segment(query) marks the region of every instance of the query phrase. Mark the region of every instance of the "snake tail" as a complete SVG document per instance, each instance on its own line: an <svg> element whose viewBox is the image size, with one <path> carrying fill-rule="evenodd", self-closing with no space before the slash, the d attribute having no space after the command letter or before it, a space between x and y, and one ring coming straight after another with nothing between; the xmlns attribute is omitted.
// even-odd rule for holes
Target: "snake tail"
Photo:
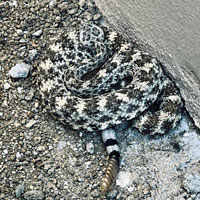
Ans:
<svg viewBox="0 0 200 200"><path fill-rule="evenodd" d="M101 187L101 192L104 196L107 193L116 176L118 172L119 167L120 149L117 140L115 132L113 129L107 129L103 131L102 132L102 138L104 143L106 147L107 152L109 156L109 159L105 173L102 180Z"/></svg>

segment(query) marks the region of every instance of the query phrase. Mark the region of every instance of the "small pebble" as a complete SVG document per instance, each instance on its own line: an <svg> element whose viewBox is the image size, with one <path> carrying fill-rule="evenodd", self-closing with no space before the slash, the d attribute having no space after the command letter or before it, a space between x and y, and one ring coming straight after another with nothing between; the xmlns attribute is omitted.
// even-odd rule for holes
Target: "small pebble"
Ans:
<svg viewBox="0 0 200 200"><path fill-rule="evenodd" d="M4 199L5 195L4 194L0 194L0 199Z"/></svg>
<svg viewBox="0 0 200 200"><path fill-rule="evenodd" d="M186 179L184 182L185 182L184 185L185 188L188 192L197 194L198 193L200 192L200 174L190 174Z"/></svg>
<svg viewBox="0 0 200 200"><path fill-rule="evenodd" d="M4 155L8 154L8 150L6 149L3 150Z"/></svg>
<svg viewBox="0 0 200 200"><path fill-rule="evenodd" d="M17 152L16 154L16 158L19 159L20 159L22 155L21 156L20 152Z"/></svg>
<svg viewBox="0 0 200 200"><path fill-rule="evenodd" d="M13 161L17 160L16 159L16 156L14 154L10 156L10 160Z"/></svg>
<svg viewBox="0 0 200 200"><path fill-rule="evenodd" d="M57 150L61 150L66 146L66 142L64 141L59 141L57 146Z"/></svg>
<svg viewBox="0 0 200 200"><path fill-rule="evenodd" d="M35 125L37 121L32 119L26 124L26 128L30 128L34 125Z"/></svg>
<svg viewBox="0 0 200 200"><path fill-rule="evenodd" d="M107 199L115 199L118 193L117 189L112 189L114 190L109 191L107 195Z"/></svg>
<svg viewBox="0 0 200 200"><path fill-rule="evenodd" d="M22 92L23 88L21 87L19 87L17 88L18 94L22 94Z"/></svg>
<svg viewBox="0 0 200 200"><path fill-rule="evenodd" d="M10 84L9 83L5 83L4 85L4 89L7 90L10 88Z"/></svg>
<svg viewBox="0 0 200 200"><path fill-rule="evenodd" d="M50 1L49 4L50 9L51 8L54 7L55 3L54 1Z"/></svg>
<svg viewBox="0 0 200 200"><path fill-rule="evenodd" d="M30 190L32 191L28 191L24 193L24 198L27 200L43 200L44 199L44 195L42 191Z"/></svg>
<svg viewBox="0 0 200 200"><path fill-rule="evenodd" d="M133 178L130 172L122 171L120 171L118 175L118 177L116 181L116 184L123 188L127 187L127 186L131 185L131 184L133 180Z"/></svg>
<svg viewBox="0 0 200 200"><path fill-rule="evenodd" d="M37 56L37 50L35 49L33 49L29 51L28 59L31 61L33 61L36 56Z"/></svg>
<svg viewBox="0 0 200 200"><path fill-rule="evenodd" d="M18 4L16 0L14 0L10 2L10 5L13 6L17 7Z"/></svg>
<svg viewBox="0 0 200 200"><path fill-rule="evenodd" d="M25 45L24 47L23 45L20 49L19 47L19 51L25 51L26 49Z"/></svg>
<svg viewBox="0 0 200 200"><path fill-rule="evenodd" d="M22 38L22 39L19 40L20 43L26 43L27 41L26 40Z"/></svg>
<svg viewBox="0 0 200 200"><path fill-rule="evenodd" d="M33 138L33 140L35 144L39 144L41 140L41 136L37 136Z"/></svg>
<svg viewBox="0 0 200 200"><path fill-rule="evenodd" d="M32 68L32 66L28 64L24 63L19 63L17 64L13 67L10 69L9 73L12 78L25 78L27 77L29 73Z"/></svg>
<svg viewBox="0 0 200 200"><path fill-rule="evenodd" d="M17 198L21 198L21 197L24 192L24 184L20 184L22 185L18 185L15 191L15 193Z"/></svg>
<svg viewBox="0 0 200 200"><path fill-rule="evenodd" d="M39 31L34 32L32 35L36 37L40 37L42 35L43 31L41 30L37 30Z"/></svg>
<svg viewBox="0 0 200 200"><path fill-rule="evenodd" d="M89 161L85 162L86 169L87 168L89 168L91 164L91 161Z"/></svg>
<svg viewBox="0 0 200 200"><path fill-rule="evenodd" d="M33 99L34 95L34 90L32 88L26 96L25 97L26 102L27 101L31 101Z"/></svg>
<svg viewBox="0 0 200 200"><path fill-rule="evenodd" d="M77 9L75 8L68 10L68 14L73 15L77 13Z"/></svg>
<svg viewBox="0 0 200 200"><path fill-rule="evenodd" d="M41 152L45 150L47 148L44 146L39 146L36 148L38 149L36 150Z"/></svg>
<svg viewBox="0 0 200 200"><path fill-rule="evenodd" d="M19 36L23 36L24 34L24 32L20 29L16 30L16 31Z"/></svg>
<svg viewBox="0 0 200 200"><path fill-rule="evenodd" d="M80 7L83 7L86 3L86 1L84 0L79 0L79 3L78 3Z"/></svg>

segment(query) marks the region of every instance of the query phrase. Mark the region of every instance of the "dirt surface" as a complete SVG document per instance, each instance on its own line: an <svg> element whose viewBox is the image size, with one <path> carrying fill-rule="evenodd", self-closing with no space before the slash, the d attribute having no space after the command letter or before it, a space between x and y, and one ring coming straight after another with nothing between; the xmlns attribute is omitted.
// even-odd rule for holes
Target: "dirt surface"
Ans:
<svg viewBox="0 0 200 200"><path fill-rule="evenodd" d="M5 200L21 199L34 200L44 199L48 200L89 199L106 199L100 195L99 186L106 164L107 157L99 133L87 134L79 131L75 132L59 123L46 113L39 99L36 82L38 74L37 67L45 56L46 46L51 39L76 26L83 20L100 22L102 18L101 14L91 1L79 0L58 1L54 0L37 1L33 0L15 1L0 1L0 199ZM199 136L189 117L185 114L183 121L178 130L174 130L170 135L154 138L142 135L130 129L128 122L116 128L119 132L120 144L122 148L122 158L120 172L110 192L107 196L107 199L196 199L200 199L199 191L200 185L200 171L198 167L200 160L200 153L198 149L200 142ZM9 70L17 64L25 61L32 67L27 78L10 78Z"/></svg>

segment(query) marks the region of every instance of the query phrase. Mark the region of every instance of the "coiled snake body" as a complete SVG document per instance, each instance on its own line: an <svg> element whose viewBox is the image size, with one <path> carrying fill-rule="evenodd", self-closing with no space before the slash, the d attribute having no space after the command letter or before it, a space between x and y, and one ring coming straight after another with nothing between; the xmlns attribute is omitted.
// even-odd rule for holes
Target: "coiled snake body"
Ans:
<svg viewBox="0 0 200 200"><path fill-rule="evenodd" d="M49 46L47 57L40 65L39 90L42 99L48 111L62 122L71 125L73 129L84 129L88 131L94 131L98 130L102 131L103 140L107 147L107 150L114 165L119 162L113 162L113 160L119 160L119 149L114 131L112 129L114 126L128 120L132 120L132 125L141 132L151 134L162 134L174 127L180 119L182 106L182 101L177 90L171 80L163 74L161 64L158 60L150 56L150 55L135 48L133 44L114 31L109 30L107 27L84 23L78 29L66 34ZM113 164L110 164L111 169Z"/></svg>

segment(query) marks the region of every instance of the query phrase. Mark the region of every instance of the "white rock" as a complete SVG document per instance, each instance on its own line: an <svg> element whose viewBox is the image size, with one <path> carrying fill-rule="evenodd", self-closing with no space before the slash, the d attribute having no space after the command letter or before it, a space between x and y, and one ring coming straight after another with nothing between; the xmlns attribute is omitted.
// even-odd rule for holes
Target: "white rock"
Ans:
<svg viewBox="0 0 200 200"><path fill-rule="evenodd" d="M22 92L23 88L21 87L19 87L17 88L18 94L22 94Z"/></svg>
<svg viewBox="0 0 200 200"><path fill-rule="evenodd" d="M62 150L66 145L67 144L66 141L59 141L57 146L57 150Z"/></svg>
<svg viewBox="0 0 200 200"><path fill-rule="evenodd" d="M39 30L35 32L31 35L38 37L42 35L43 31L41 30Z"/></svg>
<svg viewBox="0 0 200 200"><path fill-rule="evenodd" d="M10 88L10 84L9 83L5 83L4 85L4 89L7 90Z"/></svg>
<svg viewBox="0 0 200 200"><path fill-rule="evenodd" d="M19 63L17 64L13 67L10 69L9 73L12 78L25 78L29 75L28 74L32 68L32 66L28 64L24 63Z"/></svg>
<svg viewBox="0 0 200 200"><path fill-rule="evenodd" d="M36 125L37 121L32 119L26 124L26 128L31 128L35 123Z"/></svg>
<svg viewBox="0 0 200 200"><path fill-rule="evenodd" d="M200 174L192 174L194 175L189 175L184 182L186 183L184 185L185 187L188 192L192 192L197 194L200 190Z"/></svg>
<svg viewBox="0 0 200 200"><path fill-rule="evenodd" d="M12 0L14 1L10 2L10 5L13 6L17 7L18 5L17 1L16 0Z"/></svg>
<svg viewBox="0 0 200 200"><path fill-rule="evenodd" d="M200 146L200 142L199 137L196 132L186 132L181 139L181 143L179 144L183 145L183 147L186 151L187 149L186 154L189 159L198 160L200 159L200 152L199 148Z"/></svg>
<svg viewBox="0 0 200 200"><path fill-rule="evenodd" d="M123 188L128 186L132 183L133 179L131 174L130 172L122 171L120 173L119 171L118 177L116 181L116 184Z"/></svg>
<svg viewBox="0 0 200 200"><path fill-rule="evenodd" d="M55 2L54 1L50 1L49 4L50 9L51 8L55 6Z"/></svg>
<svg viewBox="0 0 200 200"><path fill-rule="evenodd" d="M91 161L86 161L88 162L85 162L86 169L89 168L90 164L91 166Z"/></svg>
<svg viewBox="0 0 200 200"><path fill-rule="evenodd" d="M17 152L16 154L16 158L19 159L21 158L21 156L20 152Z"/></svg>
<svg viewBox="0 0 200 200"><path fill-rule="evenodd" d="M6 149L4 149L3 152L5 155L8 154L8 150Z"/></svg>
<svg viewBox="0 0 200 200"><path fill-rule="evenodd" d="M28 41L26 40L22 38L22 39L19 40L20 43L26 43ZM22 50L22 49L21 48L21 50Z"/></svg>
<svg viewBox="0 0 200 200"><path fill-rule="evenodd" d="M34 60L34 59L37 55L37 50L35 49L33 49L29 51L29 53L28 57L31 61Z"/></svg>

